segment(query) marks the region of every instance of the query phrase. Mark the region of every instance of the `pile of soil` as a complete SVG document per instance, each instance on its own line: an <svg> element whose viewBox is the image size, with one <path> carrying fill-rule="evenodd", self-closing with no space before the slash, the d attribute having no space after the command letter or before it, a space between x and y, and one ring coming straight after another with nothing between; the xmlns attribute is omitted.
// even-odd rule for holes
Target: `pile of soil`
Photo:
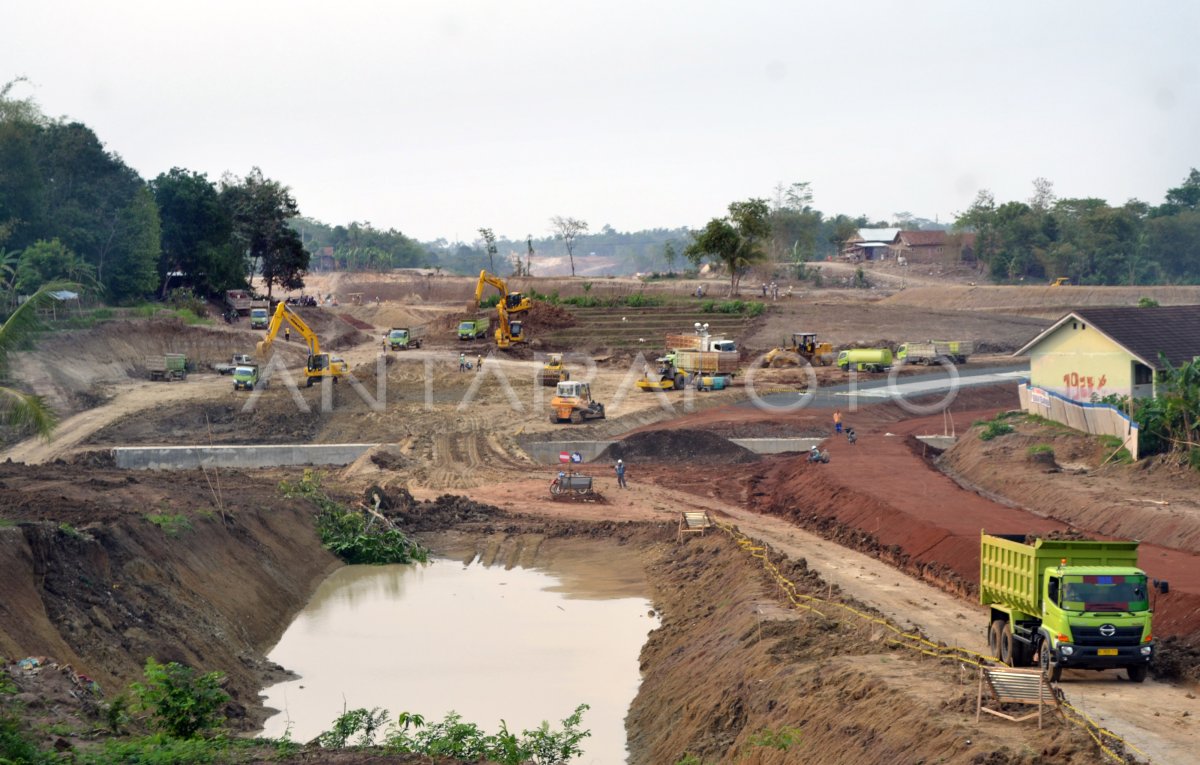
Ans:
<svg viewBox="0 0 1200 765"><path fill-rule="evenodd" d="M577 319L571 312L561 306L539 301L534 301L531 310L525 313L522 320L526 329L536 332L573 327L577 325Z"/></svg>
<svg viewBox="0 0 1200 765"><path fill-rule="evenodd" d="M605 449L595 461L611 462L617 459L646 462L663 461L708 464L739 464L757 461L760 457L753 452L722 437L705 430L676 429L672 430L654 430L635 433Z"/></svg>

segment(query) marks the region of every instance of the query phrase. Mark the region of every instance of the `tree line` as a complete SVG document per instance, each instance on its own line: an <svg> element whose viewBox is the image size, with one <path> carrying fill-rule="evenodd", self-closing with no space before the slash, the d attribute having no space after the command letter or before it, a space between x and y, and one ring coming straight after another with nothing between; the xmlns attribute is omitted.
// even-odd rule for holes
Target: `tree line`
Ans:
<svg viewBox="0 0 1200 765"><path fill-rule="evenodd" d="M1116 207L1099 198L1055 198L1051 182L1037 178L1030 200L998 203L990 191L981 190L971 207L956 219L955 228L976 233L975 254L980 267L999 283L1069 277L1074 283L1099 285L1185 283L1200 282L1200 179L1200 172L1193 168L1180 185L1167 190L1163 202L1155 206L1135 199Z"/></svg>
<svg viewBox="0 0 1200 765"><path fill-rule="evenodd" d="M29 294L45 283L61 278L97 288L110 302L129 302L183 287L205 296L246 285L249 274L260 273L268 287L296 288L308 266L308 254L288 220L299 214L296 202L286 187L253 168L244 178L227 174L215 183L202 174L177 167L147 182L104 145L90 128L80 123L46 117L31 98L14 98L13 89L21 80L13 80L0 89L0 281L10 305L17 294Z"/></svg>

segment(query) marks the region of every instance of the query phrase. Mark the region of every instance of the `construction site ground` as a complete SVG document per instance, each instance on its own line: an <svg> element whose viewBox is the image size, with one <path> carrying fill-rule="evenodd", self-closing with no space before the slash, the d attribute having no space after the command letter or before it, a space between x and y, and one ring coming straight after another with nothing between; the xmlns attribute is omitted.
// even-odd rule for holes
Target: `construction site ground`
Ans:
<svg viewBox="0 0 1200 765"><path fill-rule="evenodd" d="M373 486L416 499L401 520L438 549L474 548L496 563L521 566L572 556L585 580L604 581L608 545L634 546L662 623L642 653L643 684L627 721L632 763L740 761L757 731L797 726L804 762L1090 763L1110 759L1078 725L1056 721L1045 729L975 718L976 670L961 660L931 658L897 645L886 628L833 607L834 616L792 608L760 562L723 530L676 543L679 512L699 509L769 546L771 558L804 593L861 608L949 645L983 651L985 612L974 602L979 530L1003 533L1067 530L1143 541L1143 566L1173 587L1157 606L1156 629L1168 645L1161 673L1139 686L1115 672L1065 674L1062 686L1071 705L1114 733L1100 738L1109 750L1160 763L1195 762L1197 661L1200 632L1200 483L1197 474L1162 460L1117 464L1095 439L1037 423L1019 422L1016 433L983 443L970 424L1018 406L1013 385L961 391L946 415L913 417L894 403L843 408L859 442L829 439L830 464L811 466L793 454L747 461L724 437L831 435L830 411L809 409L783 415L746 406L744 386L706 393L645 394L631 385L658 351L658 314L685 307L698 282L595 281L588 294L604 297L659 292L668 304L645 314L622 310L624 343L592 341L574 376L593 375L593 394L608 408L609 418L580 426L551 425L545 416L552 389L535 385L536 351L575 351L551 340L573 322L568 305L546 310L527 327L536 348L505 356L483 341L459 343L451 334L474 291L473 279L403 274L376 278L356 274L314 279L309 291L339 296L339 305L304 311L328 347L349 361L358 385L290 389L281 370L297 375L305 353L297 342L276 341L280 374L266 391L234 393L229 378L201 371L180 383L141 380L145 356L183 350L203 368L252 350L260 334L242 324L195 327L133 318L42 337L35 351L18 353L13 368L18 378L52 402L63 418L54 440L8 443L0 470L0 656L50 656L114 690L137 678L145 655L226 671L246 731L263 718L256 690L281 671L262 657L336 560L319 548L306 503L282 497L277 483L301 470L126 472L113 468L107 450L117 445L380 443L352 465L325 470L324 485L349 498ZM874 290L798 290L742 325L747 355L766 350L794 331L814 331L836 345L938 338L974 340L997 363L1057 318L1065 289L922 286L937 276L878 274ZM605 502L556 502L547 489L558 468L532 463L519 444L525 440L610 440L629 436L629 490L618 489L609 461L583 465ZM1087 290L1087 304L1200 302L1186 287ZM418 351L382 353L381 336L390 326L409 326L425 341ZM755 381L765 391L795 391L804 384L796 370L764 370ZM516 288L583 295L577 281L535 279ZM914 437L952 432L963 438L939 457ZM797 761L796 755L757 748L752 755L764 763ZM1055 449L1052 463L1029 458L1027 447L1047 442ZM148 516L187 518L187 528L171 533ZM482 370L459 372L459 354L485 361ZM821 385L845 381L841 372L818 368Z"/></svg>

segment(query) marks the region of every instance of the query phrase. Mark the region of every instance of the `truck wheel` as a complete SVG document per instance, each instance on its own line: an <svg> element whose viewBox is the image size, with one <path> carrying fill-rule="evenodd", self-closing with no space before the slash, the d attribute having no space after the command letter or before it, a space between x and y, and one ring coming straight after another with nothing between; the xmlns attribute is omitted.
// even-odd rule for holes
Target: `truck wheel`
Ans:
<svg viewBox="0 0 1200 765"><path fill-rule="evenodd" d="M1014 641L1010 624L1005 622L1000 634L1000 660L1013 667L1019 666L1014 653Z"/></svg>
<svg viewBox="0 0 1200 765"><path fill-rule="evenodd" d="M992 622L988 632L988 649L991 656L997 659L1001 659L1001 638L1003 629L1005 622L1002 620L996 620Z"/></svg>
<svg viewBox="0 0 1200 765"><path fill-rule="evenodd" d="M1038 663L1043 675L1047 676L1050 682L1056 683L1060 682L1062 670L1061 664L1050 662L1052 651L1047 640L1043 639L1038 643L1039 662Z"/></svg>
<svg viewBox="0 0 1200 765"><path fill-rule="evenodd" d="M673 383L674 389L678 390L682 390L685 386L686 380L683 374L678 374L673 378Z"/></svg>
<svg viewBox="0 0 1200 765"><path fill-rule="evenodd" d="M1136 683L1141 683L1145 681L1148 673L1148 666L1144 664L1126 667L1126 673L1129 680Z"/></svg>

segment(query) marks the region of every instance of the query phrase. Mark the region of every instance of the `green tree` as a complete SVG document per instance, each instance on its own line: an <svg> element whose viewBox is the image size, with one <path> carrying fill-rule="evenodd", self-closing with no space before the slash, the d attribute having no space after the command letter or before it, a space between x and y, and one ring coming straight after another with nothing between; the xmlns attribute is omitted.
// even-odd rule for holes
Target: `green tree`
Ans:
<svg viewBox="0 0 1200 765"><path fill-rule="evenodd" d="M1160 215L1174 215L1184 211L1194 211L1200 209L1200 171L1192 167L1187 178L1180 186L1167 190L1165 203L1157 209L1156 213Z"/></svg>
<svg viewBox="0 0 1200 765"><path fill-rule="evenodd" d="M669 273L673 274L675 263L678 257L678 252L677 252L673 241L669 241L663 244L663 258L667 265Z"/></svg>
<svg viewBox="0 0 1200 765"><path fill-rule="evenodd" d="M303 286L303 276L308 266L308 255L298 233L287 226L287 222L298 214L298 207L288 188L278 182L265 178L259 168L254 167L243 180L226 174L221 182L220 195L232 222L234 239L250 264L263 278L269 297L276 283L288 290Z"/></svg>
<svg viewBox="0 0 1200 765"><path fill-rule="evenodd" d="M485 244L485 250L488 256L489 264L488 272L495 273L494 258L497 252L496 241L496 237L491 229L485 227L478 229L478 231Z"/></svg>
<svg viewBox="0 0 1200 765"><path fill-rule="evenodd" d="M52 282L69 280L79 282L94 281L94 268L80 259L58 239L47 241L39 241L27 248L21 253L16 269L15 289L19 293L29 293L37 291L42 285Z"/></svg>
<svg viewBox="0 0 1200 765"><path fill-rule="evenodd" d="M859 221L839 214L830 221L832 227L828 238L836 253L841 253L849 241L855 236L861 226Z"/></svg>
<svg viewBox="0 0 1200 765"><path fill-rule="evenodd" d="M232 242L232 223L228 212L222 204L216 187L205 175L173 167L169 172L160 174L149 185L159 211L162 247L158 265L158 274L161 284L160 295L165 296L169 288L186 287L199 294L216 295L228 290L247 286L244 260ZM169 274L182 275L172 279Z"/></svg>
<svg viewBox="0 0 1200 765"><path fill-rule="evenodd" d="M741 202L730 203L728 218L713 218L703 230L693 233L693 241L683 253L694 263L698 264L706 257L713 258L723 264L730 274L730 296L737 295L741 277L751 266L766 259L763 242L770 235L769 208L766 199L754 198Z"/></svg>
<svg viewBox="0 0 1200 765"><path fill-rule="evenodd" d="M551 218L551 229L555 239L563 241L568 253L572 278L576 275L573 257L574 246L578 236L587 232L589 224L582 220L569 217L555 216Z"/></svg>
<svg viewBox="0 0 1200 765"><path fill-rule="evenodd" d="M10 353L22 347L30 338L39 325L37 311L57 299L51 293L65 289L78 289L78 285L70 283L50 283L41 287L11 313L0 327L0 421L20 434L32 432L48 441L58 420L42 397L19 390L11 386L8 375Z"/></svg>
<svg viewBox="0 0 1200 765"><path fill-rule="evenodd" d="M146 186L141 186L133 194L127 205L119 210L115 226L112 233L111 253L104 286L112 295L124 297L139 297L155 293L159 280L157 268L161 249L161 228L158 210L152 194Z"/></svg>

